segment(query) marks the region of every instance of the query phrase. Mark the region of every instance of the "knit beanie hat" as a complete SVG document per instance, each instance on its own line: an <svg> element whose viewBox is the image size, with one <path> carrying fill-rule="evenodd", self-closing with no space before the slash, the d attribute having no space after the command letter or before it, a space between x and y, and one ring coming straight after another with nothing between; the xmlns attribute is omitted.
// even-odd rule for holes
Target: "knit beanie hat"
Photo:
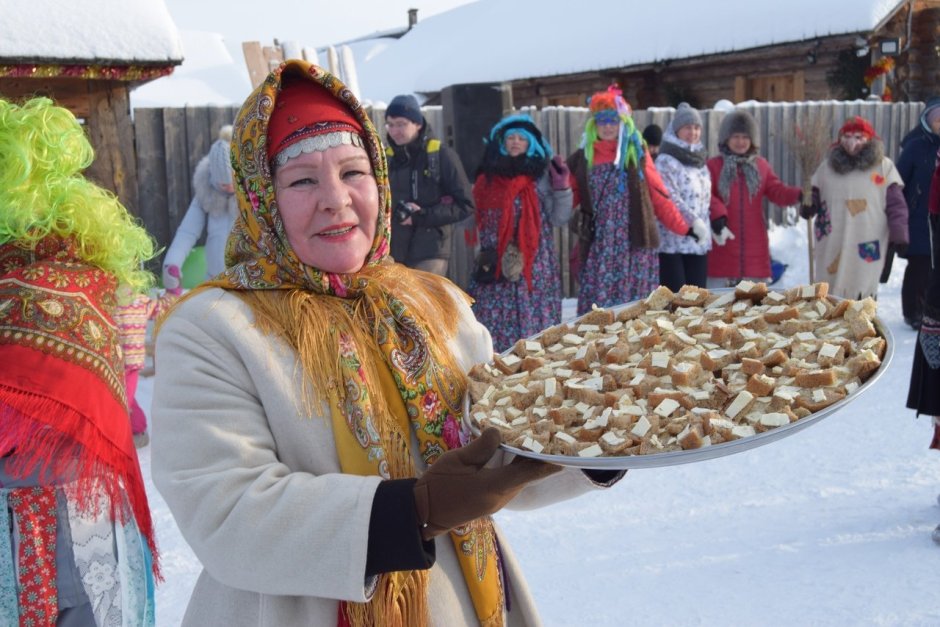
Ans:
<svg viewBox="0 0 940 627"><path fill-rule="evenodd" d="M932 126L940 117L940 98L934 97L927 101L926 107L924 113L924 118L928 125Z"/></svg>
<svg viewBox="0 0 940 627"><path fill-rule="evenodd" d="M702 126L702 119L698 111L685 102L681 102L677 108L676 113L671 122L671 127L674 133L684 126L693 125Z"/></svg>
<svg viewBox="0 0 940 627"><path fill-rule="evenodd" d="M751 146L756 149L758 148L758 137L759 135L756 122L751 114L742 110L732 110L723 119L719 128L718 145L726 145L731 136L738 133L746 135L750 138Z"/></svg>
<svg viewBox="0 0 940 627"><path fill-rule="evenodd" d="M313 82L285 77L267 128L267 149L269 161L280 165L304 152L321 151L340 144L363 146L363 126L346 105L323 87Z"/></svg>
<svg viewBox="0 0 940 627"><path fill-rule="evenodd" d="M416 98L411 95L399 95L394 97L388 106L385 113L385 118L394 117L405 118L416 124L422 124L424 120L421 110Z"/></svg>
<svg viewBox="0 0 940 627"><path fill-rule="evenodd" d="M846 121L840 129L838 135L840 137L848 133L858 132L866 135L870 138L876 138L878 137L873 127L869 121L860 116L854 116Z"/></svg>
<svg viewBox="0 0 940 627"><path fill-rule="evenodd" d="M209 177L209 182L216 190L220 190L222 185L229 184L233 184L233 171L231 163L230 150L230 141L220 138L211 145L208 155ZM227 136L231 139L231 133Z"/></svg>
<svg viewBox="0 0 940 627"><path fill-rule="evenodd" d="M661 144L663 132L662 128L656 124L649 124L644 129L642 135L647 144L651 146L658 146Z"/></svg>

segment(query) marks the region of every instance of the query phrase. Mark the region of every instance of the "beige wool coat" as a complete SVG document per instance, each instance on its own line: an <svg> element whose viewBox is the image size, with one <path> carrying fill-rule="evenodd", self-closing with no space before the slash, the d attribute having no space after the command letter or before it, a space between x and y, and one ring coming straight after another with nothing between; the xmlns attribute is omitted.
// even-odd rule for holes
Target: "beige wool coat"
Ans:
<svg viewBox="0 0 940 627"><path fill-rule="evenodd" d="M253 324L252 312L236 295L214 288L185 301L164 323L156 343L156 376L152 415L152 476L184 536L203 566L182 623L187 626L276 627L336 625L338 600L367 601L364 573L371 505L380 477L342 474L325 403L318 415L306 415L302 409L300 364L291 348L278 339L263 335ZM446 535L437 540L437 560L431 571L429 601L432 624L449 627L478 624L451 542ZM568 469L525 489L509 507L526 509L573 497L597 487L578 470ZM492 358L491 338L453 287L460 306L459 329L451 345L463 369ZM541 623L517 562L504 536L498 535L512 594L508 625L537 625ZM496 463L506 463L509 456L498 452Z"/></svg>

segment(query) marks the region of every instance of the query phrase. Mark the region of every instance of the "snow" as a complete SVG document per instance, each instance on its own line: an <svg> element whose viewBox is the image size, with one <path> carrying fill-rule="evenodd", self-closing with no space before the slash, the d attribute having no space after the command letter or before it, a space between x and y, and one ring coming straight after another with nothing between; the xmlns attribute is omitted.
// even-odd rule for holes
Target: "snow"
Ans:
<svg viewBox="0 0 940 627"><path fill-rule="evenodd" d="M0 0L0 58L11 59L78 62L82 61L179 63L184 56L175 25L162 0L81 0L77 2L64 2L60 0Z"/></svg>
<svg viewBox="0 0 940 627"><path fill-rule="evenodd" d="M933 430L928 416L917 419L905 404L916 333L903 324L900 309L900 288L905 262L896 258L889 282L879 290L879 315L893 334L896 355L879 379L856 402L796 434L761 447L717 459L685 465L632 471L615 487L535 511L502 511L496 515L523 566L546 626L708 625L763 627L800 625L829 626L915 627L940 624L940 609L934 596L940 587L939 547L931 541L931 532L939 522L940 456L927 448ZM150 447L139 450L156 524L166 580L157 590L157 625L164 627L179 625L200 566L179 532L165 504L150 482ZM771 230L773 256L789 266L776 288L807 282L807 235L804 221L795 227ZM152 378L141 378L137 399L148 410L152 396ZM566 317L573 314L575 301L565 300Z"/></svg>
<svg viewBox="0 0 940 627"><path fill-rule="evenodd" d="M639 3L616 0L592 0L574 7L564 3L546 3L541 0L477 0L419 20L415 27L398 40L383 36L384 32L347 42L355 57L362 99L369 102L387 102L400 93L436 92L449 85L539 77L659 62L847 33L869 33L902 4L901 0L796 0L785 2L730 0L692 3L680 0ZM245 37L227 40L234 66L211 80L230 82L225 88L214 86L210 92L228 96L231 104L240 104L247 73L241 51L234 46ZM187 105L218 104L217 96L200 96L205 89L192 86L205 75L190 75L184 83L172 76L160 79L167 106L175 106L179 93L193 87ZM203 50L184 38L186 58L175 74L181 78ZM224 16L214 11L212 29L225 33L236 26L226 26L226 21L243 19L239 11ZM319 65L328 66L323 41L298 39L296 45L318 51ZM260 33L253 37L268 46L273 38ZM146 106L162 105L153 97Z"/></svg>
<svg viewBox="0 0 940 627"><path fill-rule="evenodd" d="M490 82L583 72L699 56L846 33L869 32L903 3L899 0L792 0L788 2L741 0L629 2L621 0L595 0L575 6L568 3L546 3L542 0L479 0L419 21L405 36L368 61L358 58L360 83L365 98L389 100L397 93L438 91L451 84Z"/></svg>
<svg viewBox="0 0 940 627"><path fill-rule="evenodd" d="M184 62L169 75L149 82L131 92L131 108L146 107L172 107L226 105L241 105L252 89L244 59L234 60L219 33L185 30L180 32L185 58Z"/></svg>

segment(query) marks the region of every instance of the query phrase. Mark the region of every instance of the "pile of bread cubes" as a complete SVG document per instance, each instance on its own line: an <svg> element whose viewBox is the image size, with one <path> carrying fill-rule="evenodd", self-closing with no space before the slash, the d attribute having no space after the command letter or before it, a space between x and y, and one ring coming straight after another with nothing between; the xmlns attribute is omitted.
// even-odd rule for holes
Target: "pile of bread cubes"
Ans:
<svg viewBox="0 0 940 627"><path fill-rule="evenodd" d="M521 340L489 364L476 364L469 373L469 418L478 429L497 427L505 444L538 454L589 457L639 455L693 449L745 438L795 422L848 396L879 368L888 346L875 325L876 305L872 299L856 300L830 298L826 282L800 286L784 291L770 291L765 283L742 281L731 291L714 292L687 284L676 293L661 285L645 299L621 308L596 309L572 322L551 327L532 339Z"/></svg>

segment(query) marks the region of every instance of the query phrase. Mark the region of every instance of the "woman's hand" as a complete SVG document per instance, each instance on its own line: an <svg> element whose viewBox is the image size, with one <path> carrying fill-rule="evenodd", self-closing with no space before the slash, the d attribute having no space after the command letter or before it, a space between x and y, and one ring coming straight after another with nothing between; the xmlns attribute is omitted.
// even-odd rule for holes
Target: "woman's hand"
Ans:
<svg viewBox="0 0 940 627"><path fill-rule="evenodd" d="M415 482L414 493L417 513L423 538L427 540L480 517L494 513L502 508L528 484L560 471L562 467L519 456L508 465L491 468L484 467L499 448L501 438L498 429L488 428L478 438L464 447L446 452Z"/></svg>
<svg viewBox="0 0 940 627"><path fill-rule="evenodd" d="M570 170L563 158L559 155L555 155L550 162L550 172L552 189L557 191L570 188Z"/></svg>
<svg viewBox="0 0 940 627"><path fill-rule="evenodd" d="M697 242L707 242L710 234L708 228L702 219L696 218L693 222L686 236L691 237Z"/></svg>

